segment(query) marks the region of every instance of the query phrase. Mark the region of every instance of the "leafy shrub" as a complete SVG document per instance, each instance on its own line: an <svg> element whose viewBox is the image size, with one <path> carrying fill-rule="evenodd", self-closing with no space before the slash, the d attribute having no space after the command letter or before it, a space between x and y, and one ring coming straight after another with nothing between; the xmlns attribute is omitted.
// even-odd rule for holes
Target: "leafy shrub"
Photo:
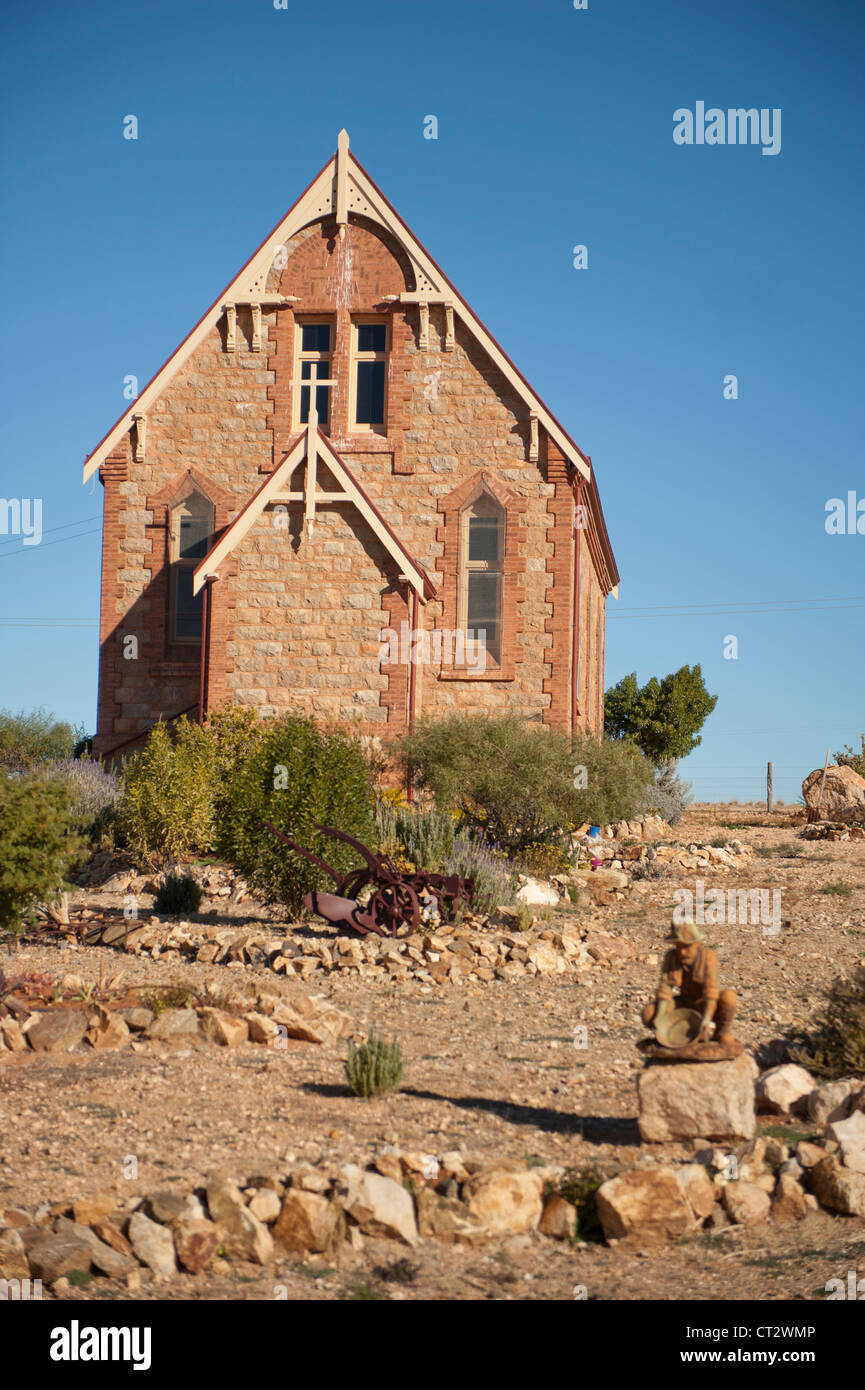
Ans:
<svg viewBox="0 0 865 1390"><path fill-rule="evenodd" d="M69 788L61 782L52 781L39 775L16 777L0 776L0 929L20 931L23 918L33 922L35 903L56 899L68 886L67 875L74 862L85 854L86 844L75 824Z"/></svg>
<svg viewBox="0 0 865 1390"><path fill-rule="evenodd" d="M512 875L508 864L481 840L474 839L462 830L455 836L452 849L442 862L442 872L448 875L455 874L474 881L475 889L472 909L478 913L490 915L500 907L514 901L514 889Z"/></svg>
<svg viewBox="0 0 865 1390"><path fill-rule="evenodd" d="M287 836L343 873L359 863L356 851L314 829L319 824L346 831L370 846L375 838L369 775L357 740L336 732L325 733L311 720L292 714L264 723L246 755L223 784L219 794L217 851L241 870L255 886L299 911L305 894L317 888L334 886L325 873L286 847L264 824L270 823Z"/></svg>
<svg viewBox="0 0 865 1390"><path fill-rule="evenodd" d="M825 993L826 1004L823 1015L812 1032L804 1036L796 1035L795 1039L799 1045L791 1049L790 1058L815 1073L830 1079L844 1076L865 1074L865 966L859 965L854 970L852 978L837 978Z"/></svg>
<svg viewBox="0 0 865 1390"><path fill-rule="evenodd" d="M8 710L0 710L0 765L6 770L16 773L26 772L45 762L72 757L76 744L76 731L69 723L56 721L52 715L41 708L30 712L20 711L17 715Z"/></svg>
<svg viewBox="0 0 865 1390"><path fill-rule="evenodd" d="M525 874L545 878L549 878L557 874L567 874L573 866L564 847L558 844L543 842L526 846L517 853L512 862L515 869Z"/></svg>
<svg viewBox="0 0 865 1390"><path fill-rule="evenodd" d="M821 894L844 897L848 897L852 895L853 890L852 885L846 883L840 880L836 880L826 884L818 890Z"/></svg>
<svg viewBox="0 0 865 1390"><path fill-rule="evenodd" d="M349 1041L349 1053L346 1065L347 1080L353 1094L367 1098L385 1094L399 1085L403 1071L401 1051L396 1039L391 1043L386 1043L371 1026L366 1043L357 1047Z"/></svg>
<svg viewBox="0 0 865 1390"><path fill-rule="evenodd" d="M846 745L843 751L835 754L835 765L850 767L861 776L865 777L865 734L860 735L861 749L857 753L852 746Z"/></svg>
<svg viewBox="0 0 865 1390"><path fill-rule="evenodd" d="M164 722L158 723L150 732L144 747L129 758L124 768L124 792L119 814L120 825L130 847L140 855L174 858L194 852L208 852L215 844L217 787L226 768L220 764L217 742L207 728L187 720L185 716L174 727L173 736Z"/></svg>
<svg viewBox="0 0 865 1390"><path fill-rule="evenodd" d="M154 899L154 912L158 915L177 915L197 912L203 898L203 889L191 875L168 874L160 886Z"/></svg>
<svg viewBox="0 0 865 1390"><path fill-rule="evenodd" d="M396 748L407 775L412 775L417 786L431 793L438 810L458 813L461 826L480 835L510 857L527 846L541 842L557 842L563 830L574 828L587 819L597 823L633 816L652 771L642 754L627 741L598 743L590 737L574 739L557 730L524 721L515 714L495 717L455 716L438 721L426 721L400 740ZM582 773L574 775L577 767L586 768L584 787Z"/></svg>
<svg viewBox="0 0 865 1390"><path fill-rule="evenodd" d="M589 1243L600 1243L604 1241L604 1235L597 1209L597 1193L604 1180L601 1174L592 1167L582 1170L570 1170L563 1175L557 1186L550 1185L547 1195L554 1193L562 1197L576 1208L577 1215L575 1239Z"/></svg>
<svg viewBox="0 0 865 1390"><path fill-rule="evenodd" d="M644 814L659 814L671 825L677 824L681 819L686 808L693 799L692 784L685 782L677 773L679 759L670 759L661 764L644 794L640 808Z"/></svg>
<svg viewBox="0 0 865 1390"><path fill-rule="evenodd" d="M102 767L98 762L82 758L65 758L47 764L42 775L53 781L64 784L69 789L71 814L77 827L92 840L105 830L116 814L122 796L122 784L118 775Z"/></svg>

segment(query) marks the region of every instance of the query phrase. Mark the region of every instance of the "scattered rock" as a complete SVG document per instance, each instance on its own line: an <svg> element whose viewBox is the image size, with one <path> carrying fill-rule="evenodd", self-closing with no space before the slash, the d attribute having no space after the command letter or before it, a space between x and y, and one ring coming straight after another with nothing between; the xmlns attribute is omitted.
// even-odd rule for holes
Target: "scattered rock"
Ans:
<svg viewBox="0 0 865 1390"><path fill-rule="evenodd" d="M182 1217L173 1225L173 1236L178 1260L182 1268L193 1274L202 1273L212 1265L220 1243L220 1231L217 1225L205 1218Z"/></svg>
<svg viewBox="0 0 865 1390"><path fill-rule="evenodd" d="M25 1232L21 1237L25 1245L31 1276L50 1283L74 1270L89 1271L91 1262L91 1249L88 1237L92 1234L83 1227L71 1232L56 1233L40 1230L30 1236Z"/></svg>
<svg viewBox="0 0 865 1390"><path fill-rule="evenodd" d="M202 1220L205 1216L204 1208L198 1198L193 1194L171 1189L165 1189L150 1194L146 1200L146 1209L151 1218L160 1224L169 1225L177 1221Z"/></svg>
<svg viewBox="0 0 865 1390"><path fill-rule="evenodd" d="M174 1241L171 1231L165 1227L151 1220L140 1211L135 1211L130 1219L127 1234L134 1253L138 1260L149 1267L155 1275L169 1277L177 1272Z"/></svg>
<svg viewBox="0 0 865 1390"><path fill-rule="evenodd" d="M517 891L515 895L517 901L532 906L557 906L560 900L558 892L549 884L543 883L533 877L529 876Z"/></svg>
<svg viewBox="0 0 865 1390"><path fill-rule="evenodd" d="M862 1078L848 1077L821 1085L810 1094L808 1101L808 1115L813 1123L823 1126L848 1117L851 1107L851 1099L863 1086Z"/></svg>
<svg viewBox="0 0 865 1390"><path fill-rule="evenodd" d="M119 1015L123 1018L131 1032L144 1032L154 1020L155 1014L149 1009L141 1007L132 1007L118 1010Z"/></svg>
<svg viewBox="0 0 865 1390"><path fill-rule="evenodd" d="M111 1278L123 1278L136 1267L136 1261L131 1254L120 1253L101 1241L90 1227L80 1225L61 1217L56 1223L56 1232L58 1236L66 1235L74 1239L83 1239L89 1246L89 1263L99 1272Z"/></svg>
<svg viewBox="0 0 865 1390"><path fill-rule="evenodd" d="M209 1181L207 1187L207 1201L211 1218L220 1226L222 1234L221 1243L228 1258L241 1259L260 1264L266 1264L273 1256L273 1240L266 1226L247 1209L240 1191L235 1184L224 1179L214 1178Z"/></svg>
<svg viewBox="0 0 865 1390"><path fill-rule="evenodd" d="M541 1170L499 1165L479 1171L465 1184L463 1196L467 1201L469 1214L481 1225L493 1233L510 1233L517 1234L538 1228L543 1208L542 1197L544 1178Z"/></svg>
<svg viewBox="0 0 865 1390"><path fill-rule="evenodd" d="M100 1197L75 1200L72 1205L73 1218L76 1225L91 1227L108 1220L116 1209L118 1204L117 1198L109 1193Z"/></svg>
<svg viewBox="0 0 865 1390"><path fill-rule="evenodd" d="M825 771L821 768L812 771L803 781L802 793L807 809L809 821L824 820L839 822L857 822L865 819L865 779L851 768L844 766L830 766Z"/></svg>
<svg viewBox="0 0 865 1390"><path fill-rule="evenodd" d="M575 1238L577 1227L577 1209L558 1194L554 1194L545 1202L539 1228L543 1234L558 1240L569 1240Z"/></svg>
<svg viewBox="0 0 865 1390"><path fill-rule="evenodd" d="M198 1013L201 1032L207 1040L221 1046L232 1047L248 1040L249 1030L246 1020L226 1013L214 1008L201 1008Z"/></svg>
<svg viewBox="0 0 865 1390"><path fill-rule="evenodd" d="M702 1163L686 1164L676 1170L678 1179L696 1219L702 1220L710 1215L715 1205L715 1189Z"/></svg>
<svg viewBox="0 0 865 1390"><path fill-rule="evenodd" d="M407 1190L395 1181L374 1172L366 1171L350 1178L347 1191L342 1199L344 1208L366 1234L396 1238L411 1246L415 1246L419 1240L413 1199Z"/></svg>
<svg viewBox="0 0 865 1390"><path fill-rule="evenodd" d="M269 1188L259 1188L248 1202L248 1209L256 1218L265 1224L275 1223L281 1212L281 1200L277 1192Z"/></svg>
<svg viewBox="0 0 865 1390"><path fill-rule="evenodd" d="M12 1018L2 1018L0 1022L0 1040L7 1050L14 1052L26 1051L27 1045L27 1040L18 1021Z"/></svg>
<svg viewBox="0 0 865 1390"><path fill-rule="evenodd" d="M658 1167L651 1169L637 1169L619 1175L602 1184L597 1193L598 1214L607 1242L622 1241L639 1247L672 1241L695 1230L695 1223L689 1202L673 1168Z"/></svg>
<svg viewBox="0 0 865 1390"><path fill-rule="evenodd" d="M805 1194L802 1187L795 1177L790 1174L783 1173L779 1175L771 1207L771 1213L774 1220L787 1221L803 1219L806 1214Z"/></svg>
<svg viewBox="0 0 865 1390"><path fill-rule="evenodd" d="M156 1039L163 1039L183 1035L199 1034L199 1021L195 1010L186 1008L168 1008L161 1012L146 1029L146 1036Z"/></svg>
<svg viewBox="0 0 865 1390"><path fill-rule="evenodd" d="M738 1225L752 1225L765 1221L770 1212L771 1202L769 1195L762 1187L750 1182L734 1181L724 1185L722 1199L725 1209L733 1222Z"/></svg>
<svg viewBox="0 0 865 1390"><path fill-rule="evenodd" d="M754 1080L751 1059L744 1055L735 1060L712 1063L710 1082L706 1075L709 1063L659 1064L645 1067L638 1079L640 1134L645 1141L652 1142L699 1138L717 1139L737 1137L750 1139L755 1133Z"/></svg>
<svg viewBox="0 0 865 1390"><path fill-rule="evenodd" d="M487 1240L487 1233L479 1223L468 1215L465 1204L454 1198L442 1195L427 1187L421 1187L417 1194L418 1229L421 1237L431 1237L447 1244L478 1244Z"/></svg>
<svg viewBox="0 0 865 1390"><path fill-rule="evenodd" d="M323 1253L336 1244L345 1219L339 1207L320 1194L291 1187L286 1193L272 1233L275 1240L289 1251Z"/></svg>
<svg viewBox="0 0 865 1390"><path fill-rule="evenodd" d="M793 1064L785 1064L773 1068L762 1075L756 1085L757 1108L760 1112L777 1114L802 1113L807 1107L807 1099L816 1086L814 1079L803 1067Z"/></svg>
<svg viewBox="0 0 865 1390"><path fill-rule="evenodd" d="M865 1217L865 1174L841 1167L834 1155L828 1155L811 1169L811 1179L815 1195L823 1206L851 1215Z"/></svg>
<svg viewBox="0 0 865 1390"><path fill-rule="evenodd" d="M123 1047L128 1043L130 1035L129 1027L119 1012L109 1010L97 1004L88 1016L88 1027L85 1036L88 1043L95 1048L109 1050Z"/></svg>
<svg viewBox="0 0 865 1390"><path fill-rule="evenodd" d="M827 1128L828 1137L838 1142L844 1166L860 1173L865 1173L865 1113L858 1110L851 1113L846 1119L833 1121Z"/></svg>
<svg viewBox="0 0 865 1390"><path fill-rule="evenodd" d="M34 1051L53 1053L70 1051L82 1042L87 1028L87 1019L84 1011L69 1009L59 1009L31 1016L26 1029L27 1040Z"/></svg>
<svg viewBox="0 0 865 1390"><path fill-rule="evenodd" d="M30 1277L30 1266L21 1236L15 1228L0 1230L0 1278L7 1279L21 1279Z"/></svg>

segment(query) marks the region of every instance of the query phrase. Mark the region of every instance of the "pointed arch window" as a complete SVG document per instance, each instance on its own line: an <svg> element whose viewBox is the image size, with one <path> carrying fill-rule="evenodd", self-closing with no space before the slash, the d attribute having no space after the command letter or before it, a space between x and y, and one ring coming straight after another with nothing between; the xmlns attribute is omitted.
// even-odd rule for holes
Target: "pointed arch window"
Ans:
<svg viewBox="0 0 865 1390"><path fill-rule="evenodd" d="M193 596L193 573L198 563L207 553L211 545L214 529L214 504L198 490L194 490L169 511L169 576L168 599L168 642L184 645L200 645L203 623L203 592Z"/></svg>
<svg viewBox="0 0 865 1390"><path fill-rule="evenodd" d="M506 516L504 508L486 492L482 492L476 499L465 507L461 514L460 542L459 625L465 634L467 656L476 655L480 644L484 645L487 655L498 664L502 658L503 592Z"/></svg>

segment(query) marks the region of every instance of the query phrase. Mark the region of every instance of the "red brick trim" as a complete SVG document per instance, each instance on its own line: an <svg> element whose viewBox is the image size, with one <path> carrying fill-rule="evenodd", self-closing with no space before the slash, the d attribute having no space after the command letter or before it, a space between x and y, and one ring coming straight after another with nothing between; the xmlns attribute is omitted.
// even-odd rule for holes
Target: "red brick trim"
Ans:
<svg viewBox="0 0 865 1390"><path fill-rule="evenodd" d="M435 626L445 630L456 631L458 624L460 529L461 512L485 491L502 506L506 514L502 609L502 664L494 663L488 656L485 671L479 672L463 667L442 665L437 677L442 680L481 681L511 681L515 679L517 663L523 660L517 644L523 626L518 608L524 597L524 575L526 570L524 513L527 507L526 499L509 487L490 470L481 470L437 503L444 520L437 530L437 541L444 546L440 567L443 575L441 620Z"/></svg>
<svg viewBox="0 0 865 1390"><path fill-rule="evenodd" d="M567 462L558 447L546 436L546 481L555 487L555 493L547 499L547 512L551 519L547 532L547 544L552 544L553 552L546 560L546 573L550 581L545 597L553 612L545 619L545 632L553 636L548 650L549 675L543 680L543 692L550 695L550 706L544 711L543 722L567 730L571 728L572 711L571 688L571 667L573 656L573 595L575 550L574 503Z"/></svg>

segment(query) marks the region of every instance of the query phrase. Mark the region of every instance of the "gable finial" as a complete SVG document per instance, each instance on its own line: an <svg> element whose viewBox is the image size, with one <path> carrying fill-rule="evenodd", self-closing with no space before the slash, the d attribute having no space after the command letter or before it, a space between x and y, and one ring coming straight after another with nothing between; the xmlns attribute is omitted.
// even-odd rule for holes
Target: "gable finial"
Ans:
<svg viewBox="0 0 865 1390"><path fill-rule="evenodd" d="M336 160L336 219L339 237L342 238L347 220L347 184L349 139L347 131L343 127L338 136L338 140Z"/></svg>

